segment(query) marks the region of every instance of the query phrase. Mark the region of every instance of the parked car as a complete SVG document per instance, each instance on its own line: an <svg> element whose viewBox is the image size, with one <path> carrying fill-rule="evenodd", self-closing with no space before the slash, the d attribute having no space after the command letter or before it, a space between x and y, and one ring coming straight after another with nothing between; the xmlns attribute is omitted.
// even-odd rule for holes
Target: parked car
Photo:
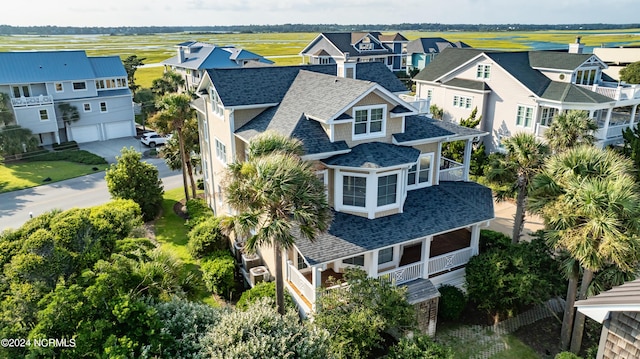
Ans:
<svg viewBox="0 0 640 359"><path fill-rule="evenodd" d="M153 148L159 145L163 145L167 143L166 142L170 140L172 136L171 134L165 135L164 136L154 132L148 132L150 133L145 133L141 138L141 142L146 145L152 148Z"/></svg>

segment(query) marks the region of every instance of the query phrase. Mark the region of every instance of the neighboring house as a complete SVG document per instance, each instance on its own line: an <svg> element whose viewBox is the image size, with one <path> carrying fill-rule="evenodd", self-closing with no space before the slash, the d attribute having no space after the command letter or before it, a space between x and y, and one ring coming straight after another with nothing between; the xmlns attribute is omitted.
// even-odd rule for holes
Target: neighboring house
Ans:
<svg viewBox="0 0 640 359"><path fill-rule="evenodd" d="M487 133L419 115L415 108L397 96L406 92L404 85L379 62L222 70L209 70L199 88L200 99L193 102L198 112L206 200L218 215L230 212L223 195L222 173L229 162L246 160L249 141L269 129L301 140L305 150L304 159L312 161L319 177L325 184L328 201L334 212L333 221L328 232L319 236L315 242L299 239L293 248L285 254L286 284L305 316L314 310L320 288L326 287L328 276L339 279L347 267L359 267L372 277L409 286L409 300L425 312L423 330L435 331L435 314L437 310L438 286L445 283L461 286L464 282L464 268L470 257L477 253L480 228L494 218L491 189L469 181L469 165L473 140ZM252 283L254 265L263 264L269 269L275 268L270 248L258 257L243 256L243 269ZM464 164L442 157L442 143L458 140L466 141ZM236 242L235 249L242 248L241 243Z"/></svg>
<svg viewBox="0 0 640 359"><path fill-rule="evenodd" d="M463 42L459 41L455 42L451 42L440 37L434 37L430 38L419 38L411 41L406 45L407 61L407 67L406 69L407 73L416 70L420 71L434 59L440 52L446 48L454 47L455 48L470 48L470 46Z"/></svg>
<svg viewBox="0 0 640 359"><path fill-rule="evenodd" d="M84 51L42 51L38 52L0 52L0 91L11 96L11 106L17 124L32 131L43 145L72 140L79 142L99 141L135 135L135 126L132 102L132 95L127 83L127 74L120 58L116 56L100 57L88 57ZM63 121L58 104L67 103L76 108L79 114L79 120L70 122Z"/></svg>
<svg viewBox="0 0 640 359"><path fill-rule="evenodd" d="M206 70L211 69L236 68L248 66L264 66L271 65L275 62L266 59L262 56L246 50L236 48L232 46L217 46L203 42L189 41L177 45L177 55L162 62L166 70L171 70L181 75L185 81L185 88L191 90L195 90L198 86Z"/></svg>
<svg viewBox="0 0 640 359"><path fill-rule="evenodd" d="M593 53L600 58L603 62L607 64L608 68L602 71L618 82L620 78L619 73L621 69L632 63L640 61L640 47L598 47L593 49Z"/></svg>
<svg viewBox="0 0 640 359"><path fill-rule="evenodd" d="M575 307L582 313L603 325L596 358L601 359L626 358L640 358L640 278L587 299L575 302Z"/></svg>
<svg viewBox="0 0 640 359"><path fill-rule="evenodd" d="M357 62L381 62L385 64L389 70L397 72L406 70L406 46L408 41L404 36L399 33L384 35L379 32L359 32L347 33L343 32L341 33L321 33L300 52L304 62L311 64L332 64L342 61L347 61L350 59Z"/></svg>
<svg viewBox="0 0 640 359"><path fill-rule="evenodd" d="M556 115L563 111L575 109L587 111L596 121L599 128L595 135L599 146L622 143L622 129L634 126L638 121L637 107L640 102L640 86L619 84L601 73L607 66L596 55L579 53L582 45L578 43L570 50L578 53L551 51L537 51L509 52L472 49L446 48L435 58L433 62L414 77L417 97L428 99L432 105L436 105L444 110L443 120L456 122L463 118L467 118L473 109L477 108L482 118L481 129L492 134L484 139L488 152L501 150L501 140L518 132L529 132L541 138Z"/></svg>

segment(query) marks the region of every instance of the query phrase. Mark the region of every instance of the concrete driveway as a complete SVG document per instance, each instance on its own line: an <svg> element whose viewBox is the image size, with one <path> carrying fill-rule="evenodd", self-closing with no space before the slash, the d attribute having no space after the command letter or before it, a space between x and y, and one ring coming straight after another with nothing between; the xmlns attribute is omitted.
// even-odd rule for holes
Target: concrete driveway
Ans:
<svg viewBox="0 0 640 359"><path fill-rule="evenodd" d="M132 147L140 153L149 149L138 140L134 137L122 137L124 138L113 139L105 141L98 141L78 144L80 149L88 151L104 158L110 163L116 163L116 156L120 156L122 147Z"/></svg>
<svg viewBox="0 0 640 359"><path fill-rule="evenodd" d="M496 201L494 204L495 219L491 221L489 229L504 233L511 238L514 224L514 218L516 210L516 204L510 201L504 201L500 202ZM544 223L541 217L527 213L525 217L525 223L521 239L528 241L533 238L530 234L544 228Z"/></svg>

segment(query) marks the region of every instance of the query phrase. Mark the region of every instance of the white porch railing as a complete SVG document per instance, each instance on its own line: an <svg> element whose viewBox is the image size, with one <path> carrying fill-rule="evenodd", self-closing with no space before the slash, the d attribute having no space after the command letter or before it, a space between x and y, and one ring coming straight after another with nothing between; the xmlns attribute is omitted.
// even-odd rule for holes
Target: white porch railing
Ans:
<svg viewBox="0 0 640 359"><path fill-rule="evenodd" d="M444 157L442 157L440 162L439 175L439 181L464 181L464 166L463 164Z"/></svg>
<svg viewBox="0 0 640 359"><path fill-rule="evenodd" d="M549 128L549 126L545 126L541 124L536 124L536 136L540 137L544 137L544 135Z"/></svg>
<svg viewBox="0 0 640 359"><path fill-rule="evenodd" d="M599 128L596 133L595 137L600 140L604 140L609 139L622 137L622 131L627 128L629 128L629 124L624 124L620 125L610 126L607 128Z"/></svg>
<svg viewBox="0 0 640 359"><path fill-rule="evenodd" d="M399 97L410 105L417 109L419 114L430 114L430 99L420 98L416 96L413 96L405 94L400 94Z"/></svg>
<svg viewBox="0 0 640 359"><path fill-rule="evenodd" d="M11 103L13 107L37 106L49 104L53 104L53 98L51 96L39 95L41 96L29 97L12 98Z"/></svg>
<svg viewBox="0 0 640 359"><path fill-rule="evenodd" d="M616 100L628 100L633 99L640 98L640 86L636 85L626 85L622 86L617 83L609 82L602 82L601 84L587 85L578 85L578 86L600 94Z"/></svg>
<svg viewBox="0 0 640 359"><path fill-rule="evenodd" d="M288 264L288 279L300 292L308 301L312 303L315 299L315 291L312 285L296 267L291 264Z"/></svg>
<svg viewBox="0 0 640 359"><path fill-rule="evenodd" d="M428 266L428 271L429 275L449 270L449 269L466 264L472 256L472 248L464 248L459 250L448 253L436 257L430 258Z"/></svg>
<svg viewBox="0 0 640 359"><path fill-rule="evenodd" d="M398 285L412 281L423 277L424 262L417 262L408 265L397 268L378 274L378 278L382 281L388 282L393 284Z"/></svg>

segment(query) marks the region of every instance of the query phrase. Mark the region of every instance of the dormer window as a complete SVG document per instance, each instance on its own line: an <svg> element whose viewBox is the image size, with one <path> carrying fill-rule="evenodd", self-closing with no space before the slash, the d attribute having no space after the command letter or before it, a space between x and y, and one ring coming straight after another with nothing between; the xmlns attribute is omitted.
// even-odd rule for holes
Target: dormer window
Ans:
<svg viewBox="0 0 640 359"><path fill-rule="evenodd" d="M575 84L584 85L592 85L596 82L597 70L595 69L588 69L586 70L578 70L576 73Z"/></svg>
<svg viewBox="0 0 640 359"><path fill-rule="evenodd" d="M353 127L353 138L356 139L376 137L381 137L385 136L386 106L368 106L364 107L358 107L354 108L353 116L354 120Z"/></svg>
<svg viewBox="0 0 640 359"><path fill-rule="evenodd" d="M408 172L407 181L407 187L410 189L420 188L422 187L431 186L432 184L433 173L432 172L433 166L432 166L434 155L433 153L426 153L421 155L416 164L409 168Z"/></svg>

